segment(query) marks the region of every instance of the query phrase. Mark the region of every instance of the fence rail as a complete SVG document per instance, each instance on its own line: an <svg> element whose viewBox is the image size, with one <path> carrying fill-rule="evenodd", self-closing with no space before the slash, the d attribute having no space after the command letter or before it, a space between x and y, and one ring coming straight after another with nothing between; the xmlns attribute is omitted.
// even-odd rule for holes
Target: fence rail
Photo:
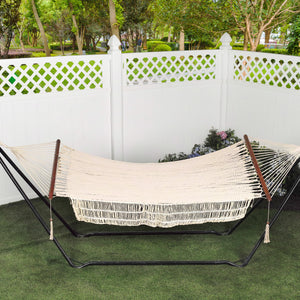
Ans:
<svg viewBox="0 0 300 300"><path fill-rule="evenodd" d="M211 80L216 78L216 56L219 51L213 50L208 51L206 50L202 50L198 51L178 51L166 52L133 54L124 54L123 59L126 77L126 86L137 85L169 83L175 82L174 83L190 81Z"/></svg>
<svg viewBox="0 0 300 300"><path fill-rule="evenodd" d="M16 59L0 60L0 96L9 96L48 93L53 93L57 92L79 90L103 88L104 82L104 75L103 70L109 58L104 56L94 55L92 56L67 56L43 58Z"/></svg>
<svg viewBox="0 0 300 300"><path fill-rule="evenodd" d="M263 84L296 90L300 89L300 58L284 55L278 55L253 52L243 51L232 51L234 64L233 76L235 80L240 80L252 83L258 83Z"/></svg>

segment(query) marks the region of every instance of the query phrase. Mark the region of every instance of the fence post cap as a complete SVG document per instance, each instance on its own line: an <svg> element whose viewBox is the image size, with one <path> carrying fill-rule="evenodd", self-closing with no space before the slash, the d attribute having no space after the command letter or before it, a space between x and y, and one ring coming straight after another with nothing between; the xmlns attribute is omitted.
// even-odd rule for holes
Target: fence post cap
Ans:
<svg viewBox="0 0 300 300"><path fill-rule="evenodd" d="M108 42L108 45L110 48L108 52L108 53L117 52L115 51L120 51L120 48L119 48L121 44L119 40L116 35L112 35Z"/></svg>
<svg viewBox="0 0 300 300"><path fill-rule="evenodd" d="M220 47L220 49L232 49L231 45L230 44L230 43L232 40L231 36L227 33L227 32L223 34L220 40L222 44Z"/></svg>

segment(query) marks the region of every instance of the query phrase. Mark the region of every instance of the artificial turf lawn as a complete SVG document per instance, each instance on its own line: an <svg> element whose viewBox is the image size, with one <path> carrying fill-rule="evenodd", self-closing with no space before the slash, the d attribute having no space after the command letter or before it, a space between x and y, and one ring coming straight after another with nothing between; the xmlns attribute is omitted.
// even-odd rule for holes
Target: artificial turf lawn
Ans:
<svg viewBox="0 0 300 300"><path fill-rule="evenodd" d="M228 266L93 266L79 270L71 268L63 258L33 215L23 200L22 202L0 206L0 267L0 299L300 299L300 246L299 219L300 211L284 211L271 230L271 243L260 247L246 268L236 268ZM82 261L97 259L116 260L160 260L177 259L181 260L212 259L226 259L235 260L245 257L253 246L264 228L266 217L266 209L257 209L231 236L223 237L206 235L178 236L141 236L95 237L83 239L75 239L55 218L54 223L55 235L72 258ZM80 231L100 230L104 227L75 221L71 207L66 199L55 199L55 207ZM199 226L192 226L188 229L199 229L227 227L231 224L207 224ZM34 201L42 215L48 220L48 210L38 200ZM128 230L107 225L103 230Z"/></svg>

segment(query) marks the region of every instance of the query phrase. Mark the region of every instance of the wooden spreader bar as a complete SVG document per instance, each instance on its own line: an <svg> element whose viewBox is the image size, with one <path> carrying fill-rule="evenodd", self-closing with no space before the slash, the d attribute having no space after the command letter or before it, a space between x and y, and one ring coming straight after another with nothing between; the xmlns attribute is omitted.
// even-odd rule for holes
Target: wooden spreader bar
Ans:
<svg viewBox="0 0 300 300"><path fill-rule="evenodd" d="M60 145L61 141L58 139L56 142L56 146L55 151L53 164L51 180L49 192L49 197L47 197L51 200L53 197L54 192L55 184L57 169L58 162L59 156Z"/></svg>
<svg viewBox="0 0 300 300"><path fill-rule="evenodd" d="M266 184L259 166L252 148L251 144L247 135L244 135L244 138L246 146L248 150L253 164L255 168L261 184L264 192L268 201L271 201L272 199Z"/></svg>

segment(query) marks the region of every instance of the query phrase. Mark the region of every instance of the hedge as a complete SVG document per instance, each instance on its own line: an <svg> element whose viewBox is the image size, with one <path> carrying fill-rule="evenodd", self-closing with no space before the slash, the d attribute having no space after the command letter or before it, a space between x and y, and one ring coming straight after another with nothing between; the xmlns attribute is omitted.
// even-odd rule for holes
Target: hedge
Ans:
<svg viewBox="0 0 300 300"><path fill-rule="evenodd" d="M154 51L158 52L163 51L172 51L171 47L166 44L160 44L156 46L154 50Z"/></svg>

